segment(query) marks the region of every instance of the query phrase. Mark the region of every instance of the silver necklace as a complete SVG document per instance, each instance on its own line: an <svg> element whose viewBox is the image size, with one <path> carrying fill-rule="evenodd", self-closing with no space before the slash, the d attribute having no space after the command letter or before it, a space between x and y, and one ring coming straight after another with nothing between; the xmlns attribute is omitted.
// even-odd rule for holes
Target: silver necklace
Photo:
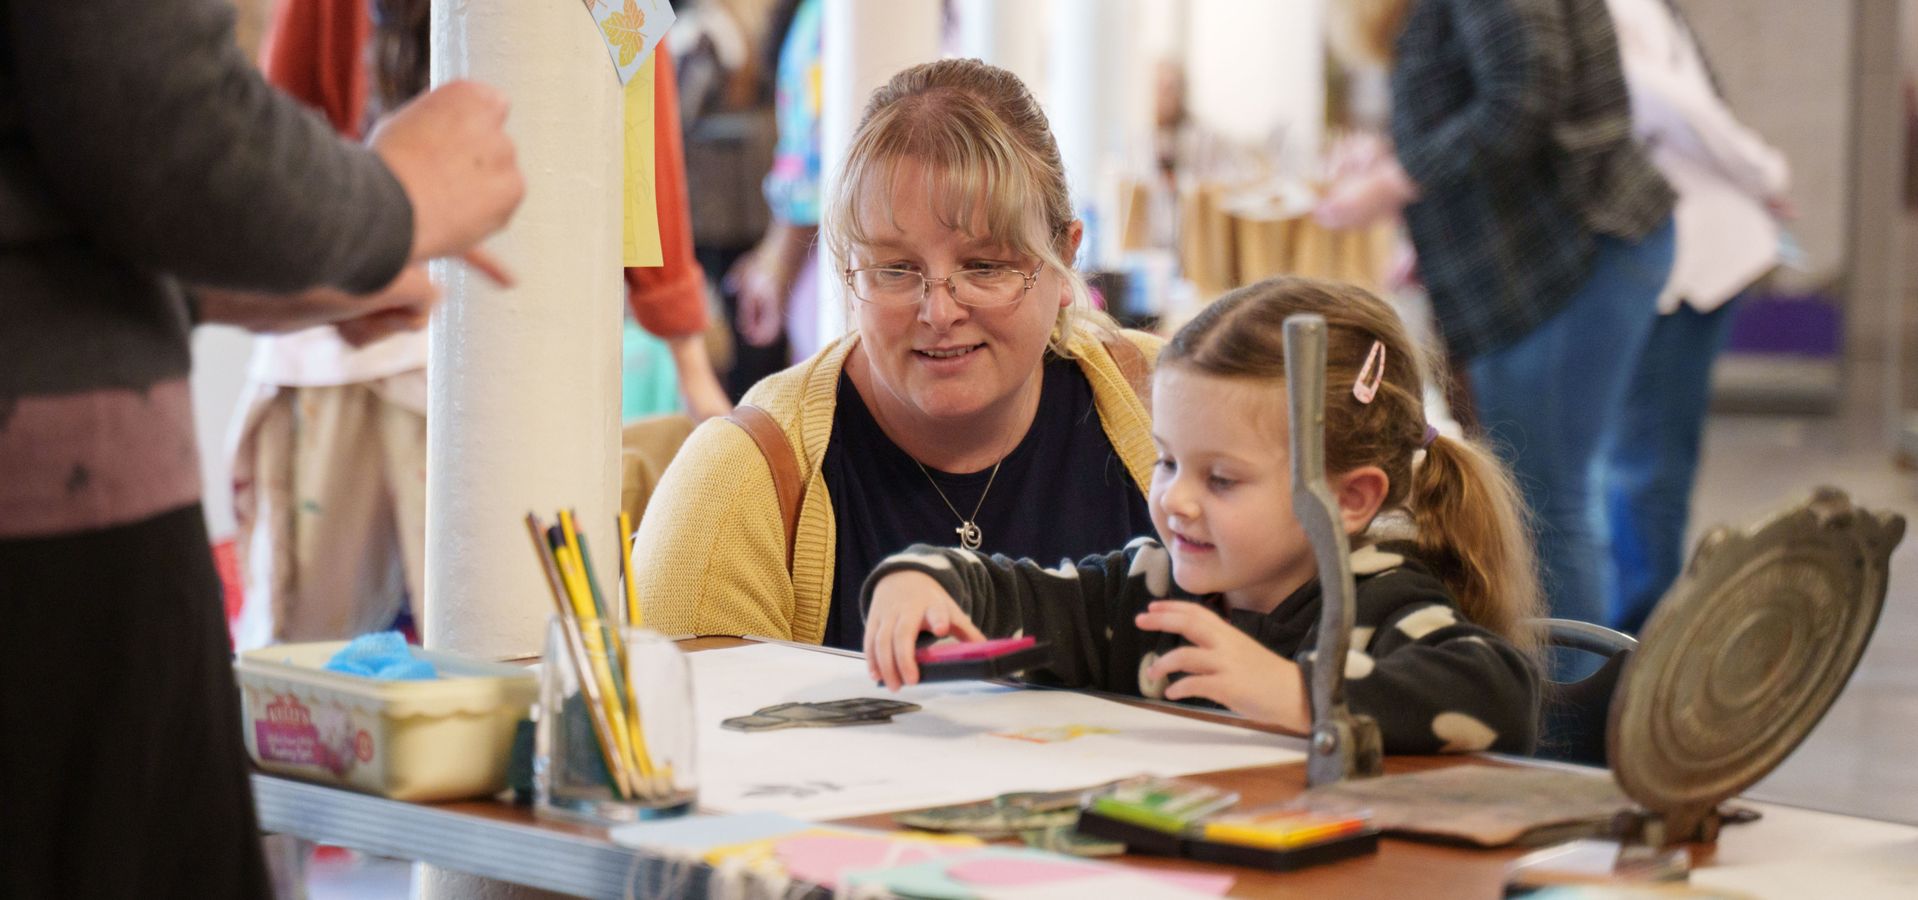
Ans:
<svg viewBox="0 0 1918 900"><path fill-rule="evenodd" d="M953 529L959 538L962 547L968 550L976 550L981 546L983 535L975 520L1003 462L1003 456L994 466L971 517L962 516L951 502L923 464L914 460L942 500L957 518L961 518L961 525Z"/></svg>

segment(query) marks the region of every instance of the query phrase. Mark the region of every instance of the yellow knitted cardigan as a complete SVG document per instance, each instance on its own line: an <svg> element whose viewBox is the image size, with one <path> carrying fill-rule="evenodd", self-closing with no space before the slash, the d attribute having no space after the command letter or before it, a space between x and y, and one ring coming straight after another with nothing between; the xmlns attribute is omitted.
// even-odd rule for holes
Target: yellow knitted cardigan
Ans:
<svg viewBox="0 0 1918 900"><path fill-rule="evenodd" d="M850 334L826 346L807 361L762 380L743 399L766 410L783 427L796 455L805 490L796 528L791 577L785 565L785 534L771 471L746 431L724 419L708 419L688 438L661 479L637 532L634 570L647 627L669 634L762 636L815 644L822 643L834 579L836 525L833 507L821 471L835 412L839 374L858 337ZM1094 336L1081 335L1068 346L1093 388L1095 406L1111 444L1142 491L1149 485L1154 459L1148 413L1107 351ZM1153 363L1164 341L1156 336L1130 331L1122 333Z"/></svg>

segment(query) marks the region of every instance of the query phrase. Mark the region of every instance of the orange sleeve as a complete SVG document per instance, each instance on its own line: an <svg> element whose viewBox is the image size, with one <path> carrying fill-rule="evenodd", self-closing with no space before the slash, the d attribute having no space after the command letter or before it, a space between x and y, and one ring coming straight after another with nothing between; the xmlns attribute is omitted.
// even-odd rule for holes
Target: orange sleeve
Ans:
<svg viewBox="0 0 1918 900"><path fill-rule="evenodd" d="M261 66L264 77L281 90L324 113L337 132L354 139L361 137L369 90L365 52L371 36L370 9L366 0L280 0L262 45Z"/></svg>
<svg viewBox="0 0 1918 900"><path fill-rule="evenodd" d="M703 332L708 324L704 275L694 256L676 83L670 59L663 45L656 49L655 98L655 159L656 199L663 265L658 267L630 267L625 269L629 305L643 329L662 337L674 337Z"/></svg>

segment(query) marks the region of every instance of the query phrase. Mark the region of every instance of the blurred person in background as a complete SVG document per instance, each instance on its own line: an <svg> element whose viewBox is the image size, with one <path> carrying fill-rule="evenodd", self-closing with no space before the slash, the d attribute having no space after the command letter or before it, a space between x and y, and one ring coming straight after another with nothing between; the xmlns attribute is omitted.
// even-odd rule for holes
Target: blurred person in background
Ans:
<svg viewBox="0 0 1918 900"><path fill-rule="evenodd" d="M1779 262L1780 218L1790 218L1789 167L1784 156L1736 118L1722 95L1697 39L1671 0L1607 0L1614 19L1632 107L1634 132L1675 192L1676 255L1671 277L1658 299L1659 314L1632 380L1620 427L1606 455L1605 486L1613 575L1607 625L1636 634L1680 571L1714 361L1725 342L1737 296Z"/></svg>
<svg viewBox="0 0 1918 900"><path fill-rule="evenodd" d="M1333 185L1316 214L1330 228L1360 225L1402 211L1454 370L1467 378L1476 421L1511 466L1536 517L1541 574L1551 615L1591 622L1607 622L1601 459L1623 425L1626 395L1650 335L1673 258L1673 192L1632 137L1631 113L1611 18L1603 0L1336 0L1331 20L1390 66L1392 157Z"/></svg>
<svg viewBox="0 0 1918 900"><path fill-rule="evenodd" d="M734 327L739 340L751 348L785 347L770 369L775 372L790 362L810 357L821 345L815 326L818 292L818 241L820 219L823 1L819 0L783 0L773 9L769 40L776 36L776 55L772 64L777 135L772 166L762 184L772 220L758 243L732 265L724 281L736 297ZM767 371L747 369L731 385L740 394Z"/></svg>

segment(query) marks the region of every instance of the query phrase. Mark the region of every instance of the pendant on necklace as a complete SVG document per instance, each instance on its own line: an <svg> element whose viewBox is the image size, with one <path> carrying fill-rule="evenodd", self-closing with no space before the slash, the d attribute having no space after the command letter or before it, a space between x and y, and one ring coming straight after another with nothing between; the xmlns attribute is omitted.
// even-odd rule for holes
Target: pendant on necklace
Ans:
<svg viewBox="0 0 1918 900"><path fill-rule="evenodd" d="M961 526L954 529L960 540L962 547L968 550L976 550L980 547L982 540L982 532L974 522L968 520L963 522Z"/></svg>

